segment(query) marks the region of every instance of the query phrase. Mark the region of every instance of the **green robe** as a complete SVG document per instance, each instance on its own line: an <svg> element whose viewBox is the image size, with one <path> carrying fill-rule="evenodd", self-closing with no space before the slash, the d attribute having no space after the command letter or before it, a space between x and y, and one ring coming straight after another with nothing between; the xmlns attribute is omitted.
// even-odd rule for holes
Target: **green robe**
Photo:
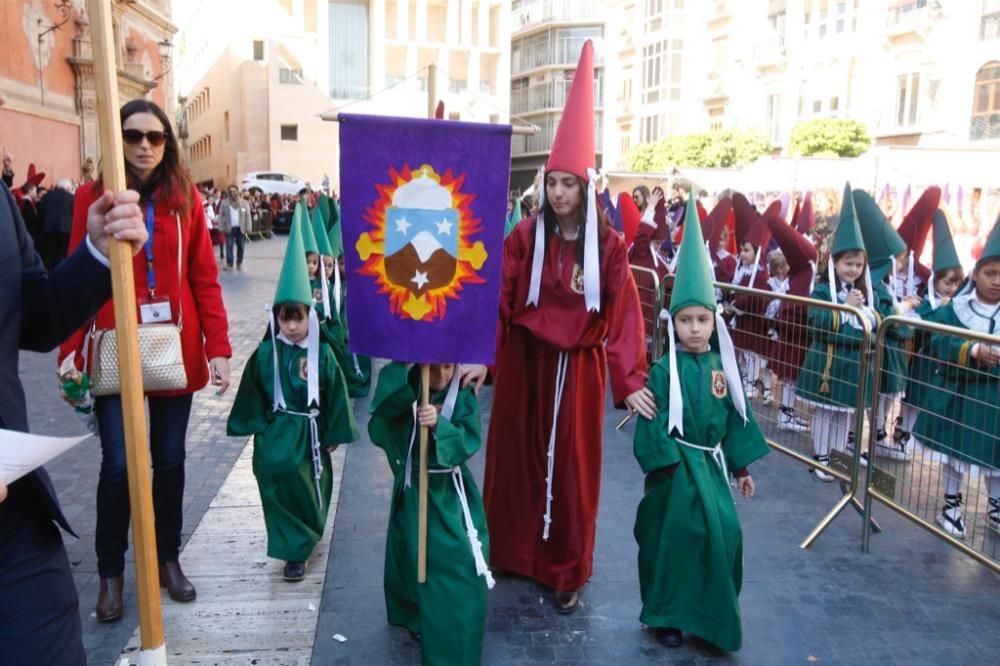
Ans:
<svg viewBox="0 0 1000 666"><path fill-rule="evenodd" d="M908 376L907 354L902 345L913 339L914 331L909 326L896 326L889 327L886 335L882 358L882 370L880 381L879 392L883 394L894 395L903 393L906 388ZM899 314L898 308L894 305L891 294L884 282L874 284L874 293L879 321L887 317Z"/></svg>
<svg viewBox="0 0 1000 666"><path fill-rule="evenodd" d="M742 532L728 480L711 453L682 445L667 432L669 399L669 356L664 356L651 369L647 387L653 392L659 412L653 420L639 419L634 438L634 454L646 475L645 492L638 509L633 533L639 545L639 574L642 603L641 622L651 627L672 627L685 630L729 652L741 647L741 624L738 600L742 579ZM684 441L711 448L720 442L729 471L742 469L768 452L767 445L747 403L748 420L745 424L729 398L720 355L713 351L700 354L677 352L683 402ZM677 464L672 477L663 468Z"/></svg>
<svg viewBox="0 0 1000 666"><path fill-rule="evenodd" d="M924 400L924 407L917 419L913 434L923 443L951 457L973 464L984 464L994 467L1000 466L1000 366L985 367L972 358L973 340L946 334L931 334L931 356L944 362L937 364L932 384ZM936 321L941 324L966 329L950 302L937 310Z"/></svg>
<svg viewBox="0 0 1000 666"><path fill-rule="evenodd" d="M914 352L910 360L905 402L915 408L922 409L926 407L926 398L929 393L936 369L941 364L933 358L931 347L931 333L915 328L913 348ZM936 322L940 310L932 307L929 299L925 297L915 311L922 321Z"/></svg>
<svg viewBox="0 0 1000 666"><path fill-rule="evenodd" d="M227 423L227 434L231 436L254 435L253 470L258 483L268 537L267 556L288 561L306 561L323 534L332 490L332 477L329 454L321 447L322 473L318 498L314 478L309 418L273 409L273 349L271 339L261 342L246 364L234 404ZM359 435L342 376L329 349L320 345L320 394L319 437L323 448L358 440ZM278 363L281 385L288 411L308 413L307 382L303 374L308 350L278 340Z"/></svg>
<svg viewBox="0 0 1000 666"><path fill-rule="evenodd" d="M419 366L409 372L403 363L390 363L381 370L371 406L368 428L371 441L385 451L394 479L385 554L384 588L389 623L420 634L423 664L480 664L486 612L487 583L477 572L453 475L434 471L458 467L463 479L470 512L482 546L484 558L488 561L489 540L482 500L473 477L464 464L481 446L479 407L475 397L469 389L460 390L451 420L440 418L429 442L428 473L427 583L416 583L419 468L419 430L414 434L413 406L419 395ZM407 455L413 435L411 486L404 487ZM431 403L441 405L448 391L431 391Z"/></svg>
<svg viewBox="0 0 1000 666"><path fill-rule="evenodd" d="M862 330L842 321L841 313L828 307L810 306L808 310L809 327L811 342L806 354L797 383L798 397L806 401L835 409L854 409L857 405L857 389L860 384L859 365L864 334ZM830 289L828 284L820 283L815 286L811 298L826 303L830 303ZM866 397L871 395L873 374L870 368L866 378Z"/></svg>
<svg viewBox="0 0 1000 666"><path fill-rule="evenodd" d="M334 311L334 316L327 320L322 320L321 329L324 337L330 344L338 363L343 370L350 398L368 397L371 388L372 372L372 360L368 357L350 352L348 345L346 310L346 288L342 282L340 310L336 311L336 301L334 297L335 284L329 281L331 307Z"/></svg>

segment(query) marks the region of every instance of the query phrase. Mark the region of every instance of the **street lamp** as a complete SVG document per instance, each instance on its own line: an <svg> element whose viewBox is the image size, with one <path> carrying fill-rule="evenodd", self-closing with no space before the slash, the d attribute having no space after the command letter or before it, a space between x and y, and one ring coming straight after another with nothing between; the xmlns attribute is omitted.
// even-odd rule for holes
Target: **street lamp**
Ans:
<svg viewBox="0 0 1000 666"><path fill-rule="evenodd" d="M42 18L37 18L37 25L40 31L37 37L38 60L39 72L39 82L41 97L41 105L45 106L44 77L44 68L42 65L42 48L44 37L50 33L58 30L66 23L70 20L73 10L72 3L68 0L63 0L60 2L54 3L54 7L61 16L61 20L56 23L47 26Z"/></svg>
<svg viewBox="0 0 1000 666"><path fill-rule="evenodd" d="M173 45L169 38L165 36L159 43L158 41L159 54L161 65L161 73L154 78L153 81L158 81L164 78L171 68L172 60L171 56Z"/></svg>

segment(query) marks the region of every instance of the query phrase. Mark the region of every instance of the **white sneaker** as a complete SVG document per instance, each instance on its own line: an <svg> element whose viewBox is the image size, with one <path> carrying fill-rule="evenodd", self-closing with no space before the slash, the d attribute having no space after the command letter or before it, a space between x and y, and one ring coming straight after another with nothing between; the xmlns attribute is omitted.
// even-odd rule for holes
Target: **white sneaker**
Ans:
<svg viewBox="0 0 1000 666"><path fill-rule="evenodd" d="M866 468L869 462L867 453L862 452L860 456L860 461L859 463L862 468ZM846 448L847 453L853 458L854 452L854 447L853 442L849 441Z"/></svg>
<svg viewBox="0 0 1000 666"><path fill-rule="evenodd" d="M818 480L827 483L833 482L836 478L821 468L809 467L809 473L811 474ZM830 460L829 456L821 456L815 455L812 457L822 465L828 468L830 467Z"/></svg>
<svg viewBox="0 0 1000 666"><path fill-rule="evenodd" d="M792 410L787 408L782 408L779 413L778 426L779 430L803 433L808 431L808 427L805 423L798 419Z"/></svg>
<svg viewBox="0 0 1000 666"><path fill-rule="evenodd" d="M953 505L950 499L937 518L937 522L943 531L959 539L965 539L965 531L962 513L960 508L961 500L961 494Z"/></svg>
<svg viewBox="0 0 1000 666"><path fill-rule="evenodd" d="M770 405L774 403L774 398L770 388L764 387L762 395L764 405Z"/></svg>
<svg viewBox="0 0 1000 666"><path fill-rule="evenodd" d="M757 387L754 383L745 383L744 386L744 391L745 395L748 400L753 400L757 398L759 394Z"/></svg>

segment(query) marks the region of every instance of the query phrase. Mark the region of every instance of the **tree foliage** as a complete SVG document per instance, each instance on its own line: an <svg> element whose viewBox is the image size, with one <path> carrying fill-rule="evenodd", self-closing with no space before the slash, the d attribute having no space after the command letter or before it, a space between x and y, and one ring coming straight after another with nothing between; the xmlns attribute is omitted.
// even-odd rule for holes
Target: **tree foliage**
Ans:
<svg viewBox="0 0 1000 666"><path fill-rule="evenodd" d="M638 144L626 156L628 168L636 172L651 172L664 171L670 167L727 167L742 166L770 152L770 143L765 135L755 130L727 130L671 136L655 144Z"/></svg>
<svg viewBox="0 0 1000 666"><path fill-rule="evenodd" d="M794 128L790 137L789 148L790 153L796 155L823 157L856 157L867 151L871 144L871 140L863 123L857 120L842 118L818 118L798 123Z"/></svg>

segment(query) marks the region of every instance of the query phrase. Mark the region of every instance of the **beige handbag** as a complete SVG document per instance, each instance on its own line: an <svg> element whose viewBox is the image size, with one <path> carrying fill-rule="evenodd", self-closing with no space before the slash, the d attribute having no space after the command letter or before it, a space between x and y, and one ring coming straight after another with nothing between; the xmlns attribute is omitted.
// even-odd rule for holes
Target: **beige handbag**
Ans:
<svg viewBox="0 0 1000 666"><path fill-rule="evenodd" d="M142 372L143 393L177 390L186 388L188 383L184 362L181 338L182 324L181 299L179 295L177 324L138 324L138 343ZM96 330L96 318L91 328L90 360L90 390L93 397L120 394L119 362L116 329ZM175 213L178 231L178 286L183 284L181 256L182 240L179 215Z"/></svg>

